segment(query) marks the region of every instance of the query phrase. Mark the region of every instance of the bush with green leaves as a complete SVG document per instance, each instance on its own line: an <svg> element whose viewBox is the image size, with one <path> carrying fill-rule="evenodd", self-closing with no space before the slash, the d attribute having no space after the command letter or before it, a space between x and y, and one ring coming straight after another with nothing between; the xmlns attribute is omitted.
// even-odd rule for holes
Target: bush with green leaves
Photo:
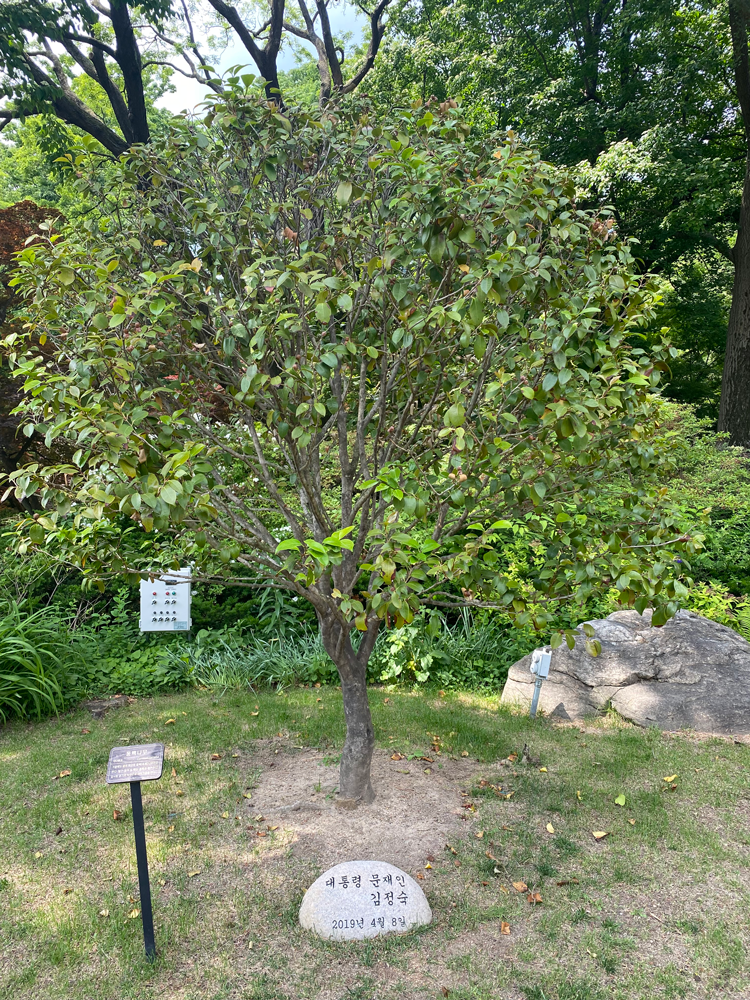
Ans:
<svg viewBox="0 0 750 1000"><path fill-rule="evenodd" d="M497 606L523 627L549 624L560 601L585 601L604 585L665 622L686 592L675 556L695 548L648 477L671 458L655 430L660 408L654 394L670 353L660 344L647 353L630 338L652 320L661 292L656 280L638 273L631 249L617 238L609 220L576 208L573 182L509 136L474 136L458 109L401 108L383 117L361 100L325 110L285 109L232 80L202 122L179 120L161 141L133 149L101 183L102 216L21 252L16 285L28 302L26 343L9 336L5 345L26 382L25 429L70 446L72 462L44 468L31 464L10 476L18 498L37 497L45 510L21 526L20 549L41 545L80 566L92 581L192 561L196 579L286 588L313 605L324 645L341 678L347 729L339 779L342 796L371 800L370 765L374 737L366 690L367 666L381 626L410 624L426 607ZM503 534L522 524L534 553L528 579L509 571L502 557ZM597 497L618 475L630 484L604 518ZM100 183L82 153L75 164L89 187Z"/></svg>

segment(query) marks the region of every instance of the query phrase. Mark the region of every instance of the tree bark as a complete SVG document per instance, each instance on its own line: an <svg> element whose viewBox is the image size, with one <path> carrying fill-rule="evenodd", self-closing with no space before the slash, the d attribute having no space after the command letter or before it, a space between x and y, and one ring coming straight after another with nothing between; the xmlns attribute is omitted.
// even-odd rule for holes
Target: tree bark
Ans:
<svg viewBox="0 0 750 1000"><path fill-rule="evenodd" d="M729 0L729 16L736 91L744 124L747 155L737 237L732 256L734 265L734 282L728 329L718 424L719 430L728 433L731 444L750 447L750 61L748 47L748 26L750 22L750 5L747 0Z"/></svg>
<svg viewBox="0 0 750 1000"><path fill-rule="evenodd" d="M719 431L728 433L730 444L746 447L750 446L750 157L747 159L737 237L733 252L734 276L731 306L728 324L725 360L723 371L718 426Z"/></svg>
<svg viewBox="0 0 750 1000"><path fill-rule="evenodd" d="M332 614L323 615L319 614L320 628L324 647L336 666L341 680L346 731L340 766L339 799L354 805L371 803L376 796L371 783L371 763L374 746L374 730L367 694L366 669L374 644L378 627L377 619L368 623L368 631L363 635L359 650L355 652L348 629Z"/></svg>

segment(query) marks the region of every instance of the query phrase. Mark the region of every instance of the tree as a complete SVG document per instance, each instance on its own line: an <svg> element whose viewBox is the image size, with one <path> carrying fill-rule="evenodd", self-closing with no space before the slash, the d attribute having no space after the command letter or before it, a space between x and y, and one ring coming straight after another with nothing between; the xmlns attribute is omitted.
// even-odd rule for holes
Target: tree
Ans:
<svg viewBox="0 0 750 1000"><path fill-rule="evenodd" d="M750 27L750 4L745 0L729 0L729 18L732 46L734 79L745 139L745 170L736 239L731 251L731 259L734 266L734 279L719 414L719 429L728 433L731 444L750 446L750 405L748 401L748 386L750 382L750 59L748 51L748 31Z"/></svg>
<svg viewBox="0 0 750 1000"><path fill-rule="evenodd" d="M193 561L196 578L286 588L313 604L326 650L340 673L346 722L339 791L346 799L370 801L373 738L365 670L380 627L408 622L427 607L498 606L541 628L558 601L583 600L599 585L612 585L639 610L653 604L655 625L667 619L684 593L673 553L690 547L648 475L670 458L653 433L660 405L653 391L667 362L659 346L651 357L627 339L652 317L660 287L633 272L633 257L606 220L575 208L571 180L510 138L473 136L459 112L449 107L400 111L381 121L364 102L347 103L333 116L290 110L289 118L239 86L214 106L202 127L177 121L163 147L134 147L109 188L111 216L21 253L18 286L28 299L28 335L54 344L54 364L11 336L6 345L26 383L25 420L51 443L62 438L77 449L70 464L30 465L8 477L18 499L37 496L47 513L21 526L21 548L43 544L96 579ZM503 539L516 525L531 533L536 562L528 583L519 583L503 559ZM608 499L612 478L631 481L621 504ZM133 540L136 529L148 533L149 563Z"/></svg>
<svg viewBox="0 0 750 1000"><path fill-rule="evenodd" d="M747 149L736 66L743 66L745 0L733 1L735 27L730 31L729 5L692 0L557 0L541 5L524 0L463 4L426 0L393 9L388 41L370 86L373 94L406 88L415 94L464 99L476 120L511 126L554 162L577 165L587 200L613 206L619 231L636 240L644 268L662 274L674 283L671 298L682 318L675 341L690 359L675 366L668 391L676 398L695 398L696 382L683 382L695 363L710 373L696 402L717 417L735 442L747 443L750 407L740 387L747 381L747 339L738 330L745 308L739 284L721 350L707 345L702 311L690 315L692 293L682 300L680 291L701 279L700 298L716 300L715 280L743 282L744 265L735 267L735 248ZM721 382L725 355L728 360L721 406L715 383ZM686 287L682 277L686 270L694 277ZM671 309L656 326L669 320Z"/></svg>
<svg viewBox="0 0 750 1000"><path fill-rule="evenodd" d="M93 0L7 0L0 8L0 70L4 75L0 95L9 99L0 112L0 129L12 120L35 114L49 113L92 136L115 157L134 144L150 141L148 81L158 66L198 81L217 94L224 88L199 44L199 30L193 23L186 0L173 7L172 0L112 0L108 7ZM278 55L285 32L313 43L317 51L321 101L353 91L372 68L385 30L384 15L391 0L379 0L371 12L362 7L370 21L370 39L361 63L345 75L344 54L331 29L326 0L317 0L312 14L304 0L297 0L302 21L286 19L285 0L270 0L267 20L255 30L235 6L222 0L209 0L212 11L219 15L227 37L237 34L266 84L268 98L282 103L277 66ZM107 111L102 114L95 101L87 100L77 83L88 77L106 97Z"/></svg>

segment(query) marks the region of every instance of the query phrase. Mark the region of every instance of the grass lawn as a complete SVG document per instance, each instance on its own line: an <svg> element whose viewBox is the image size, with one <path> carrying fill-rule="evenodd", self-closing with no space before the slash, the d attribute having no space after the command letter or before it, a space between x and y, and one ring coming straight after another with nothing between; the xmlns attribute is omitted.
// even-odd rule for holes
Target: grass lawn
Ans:
<svg viewBox="0 0 750 1000"><path fill-rule="evenodd" d="M325 749L333 766L344 735L340 691L301 689L219 697L196 692L137 701L96 721L84 710L38 724L15 723L0 729L0 997L9 1000L157 998L168 1000L397 1000L450 997L454 1000L599 1000L603 998L750 998L748 746L647 732L607 719L580 730L497 711L497 699L477 696L371 692L379 746L406 754L431 754L437 768L452 758L475 762L474 777L464 785L462 834L437 856L421 881L433 909L434 924L406 937L336 945L311 938L295 922L304 890L321 871L314 859L295 857L280 825L259 835L249 799L271 753L303 755L310 746ZM143 787L158 953L154 966L144 960L128 786L104 785L108 749L117 744L158 741L166 743L165 777ZM527 741L537 762L521 763L520 754ZM501 799L491 787L500 784L514 794ZM528 902L529 892L540 894L542 903ZM442 754L429 750L439 735Z"/></svg>

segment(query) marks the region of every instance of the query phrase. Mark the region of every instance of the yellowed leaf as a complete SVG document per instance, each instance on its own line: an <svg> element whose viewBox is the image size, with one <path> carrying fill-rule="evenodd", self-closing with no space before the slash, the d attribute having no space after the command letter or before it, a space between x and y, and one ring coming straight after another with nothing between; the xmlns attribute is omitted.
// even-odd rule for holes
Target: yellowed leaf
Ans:
<svg viewBox="0 0 750 1000"><path fill-rule="evenodd" d="M677 774L672 774L674 775L667 776L663 778L663 781L670 783L674 781L675 781L678 776Z"/></svg>
<svg viewBox="0 0 750 1000"><path fill-rule="evenodd" d="M211 756L211 760L215 760L214 761L222 759L222 755L218 753L213 753Z"/></svg>
<svg viewBox="0 0 750 1000"><path fill-rule="evenodd" d="M546 829L549 834L554 834L555 830L553 824L551 823L547 823L546 825Z"/></svg>
<svg viewBox="0 0 750 1000"><path fill-rule="evenodd" d="M578 801L582 801L581 791L579 790L576 791L576 796Z"/></svg>
<svg viewBox="0 0 750 1000"><path fill-rule="evenodd" d="M458 265L460 271L464 273L468 273L470 269L468 265L466 264L462 264ZM444 691L440 693L444 695Z"/></svg>
<svg viewBox="0 0 750 1000"><path fill-rule="evenodd" d="M501 921L501 926L500 931L502 935L510 935L510 924L504 921Z"/></svg>
<svg viewBox="0 0 750 1000"><path fill-rule="evenodd" d="M109 917L109 910L107 909L103 909L98 912L100 916L105 918Z"/></svg>
<svg viewBox="0 0 750 1000"><path fill-rule="evenodd" d="M171 770L171 776L176 778L177 774L176 770L173 766Z"/></svg>
<svg viewBox="0 0 750 1000"><path fill-rule="evenodd" d="M528 886L524 881L512 882L513 887L519 892L524 892L528 890Z"/></svg>
<svg viewBox="0 0 750 1000"><path fill-rule="evenodd" d="M547 768L545 767L540 767L539 770L542 773L547 773Z"/></svg>
<svg viewBox="0 0 750 1000"><path fill-rule="evenodd" d="M465 750L461 752L461 757L468 757L468 751L465 751Z"/></svg>
<svg viewBox="0 0 750 1000"><path fill-rule="evenodd" d="M475 833L475 837L478 839L483 839L486 832L482 830Z"/></svg>
<svg viewBox="0 0 750 1000"><path fill-rule="evenodd" d="M248 800L252 798L252 794L248 792L244 792L246 793L243 793L243 797Z"/></svg>
<svg viewBox="0 0 750 1000"><path fill-rule="evenodd" d="M182 796L184 795L184 791L182 789L178 789L176 792L177 797L178 796Z"/></svg>
<svg viewBox="0 0 750 1000"><path fill-rule="evenodd" d="M67 769L60 772L59 777L62 778L68 776L72 773L70 769Z"/></svg>
<svg viewBox="0 0 750 1000"><path fill-rule="evenodd" d="M175 828L175 826L174 825L170 825L168 828L168 832L173 832Z"/></svg>
<svg viewBox="0 0 750 1000"><path fill-rule="evenodd" d="M593 836L596 840L600 840L605 838L609 835L609 831L592 831Z"/></svg>
<svg viewBox="0 0 750 1000"><path fill-rule="evenodd" d="M527 897L527 901L532 904L540 904L543 902L540 892L532 893L530 892Z"/></svg>
<svg viewBox="0 0 750 1000"><path fill-rule="evenodd" d="M628 818L628 823L631 825L635 825L636 820L632 818Z"/></svg>
<svg viewBox="0 0 750 1000"><path fill-rule="evenodd" d="M506 894L509 894L509 890L504 885L500 884L498 887L500 890Z"/></svg>
<svg viewBox="0 0 750 1000"><path fill-rule="evenodd" d="M174 724L176 723L176 720L173 718L169 718L171 719L166 720L165 725Z"/></svg>
<svg viewBox="0 0 750 1000"><path fill-rule="evenodd" d="M259 714L259 712L258 711L254 711L249 714L252 716L258 716Z"/></svg>
<svg viewBox="0 0 750 1000"><path fill-rule="evenodd" d="M229 813L226 811L222 813L222 818L224 818L225 819L229 817Z"/></svg>
<svg viewBox="0 0 750 1000"><path fill-rule="evenodd" d="M36 853L35 851L34 857L38 859L43 857L43 853L41 851L37 851Z"/></svg>
<svg viewBox="0 0 750 1000"><path fill-rule="evenodd" d="M140 913L139 909L135 908L133 908L128 914L128 918L133 919L137 918L140 914Z"/></svg>
<svg viewBox="0 0 750 1000"><path fill-rule="evenodd" d="M189 872L187 876L191 878L201 874L201 870L194 870L196 871Z"/></svg>
<svg viewBox="0 0 750 1000"><path fill-rule="evenodd" d="M166 246L167 245L166 241L162 240L158 239L160 240L155 240L152 245L156 247Z"/></svg>

